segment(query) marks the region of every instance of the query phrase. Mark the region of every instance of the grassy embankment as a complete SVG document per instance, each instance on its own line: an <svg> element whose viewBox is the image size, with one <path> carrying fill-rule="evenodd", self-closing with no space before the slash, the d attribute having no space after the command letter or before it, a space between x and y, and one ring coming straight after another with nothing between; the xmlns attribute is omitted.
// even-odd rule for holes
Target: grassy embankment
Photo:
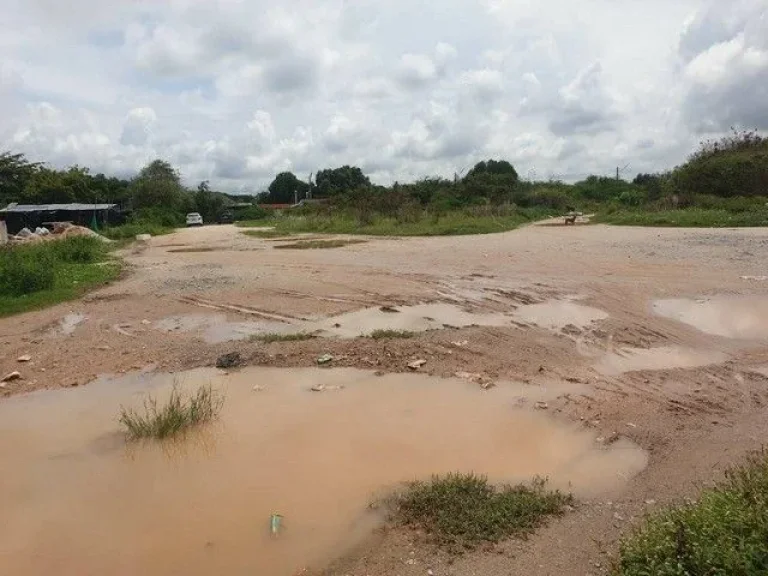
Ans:
<svg viewBox="0 0 768 576"><path fill-rule="evenodd" d="M614 576L661 576L722 575L755 576L768 574L768 453L764 452L751 456L745 465L731 469L726 475L726 479L714 488L703 491L697 502L665 510L650 516L644 524L622 542L619 559L614 571Z"/></svg>
<svg viewBox="0 0 768 576"><path fill-rule="evenodd" d="M52 305L61 302L77 298L86 292L110 282L120 276L121 264L110 257L108 245L98 239L87 237L74 237L65 239L33 244L3 247L0 251L0 318Z"/></svg>
<svg viewBox="0 0 768 576"><path fill-rule="evenodd" d="M242 227L272 227L271 230L245 232L251 235L264 238L272 238L301 233L348 234L378 236L435 236L489 234L512 230L522 225L550 216L553 212L542 209L526 209L502 206L492 210L457 210L439 214L431 214L426 211L412 216L407 220L379 215L363 220L350 213L342 211L327 213L302 212L275 216L264 220L246 221L237 224Z"/></svg>

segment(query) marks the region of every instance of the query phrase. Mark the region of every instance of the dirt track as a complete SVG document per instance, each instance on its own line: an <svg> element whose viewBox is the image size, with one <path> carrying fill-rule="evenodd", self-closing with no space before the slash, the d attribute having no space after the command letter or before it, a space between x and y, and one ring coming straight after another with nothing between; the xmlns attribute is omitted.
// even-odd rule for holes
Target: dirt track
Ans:
<svg viewBox="0 0 768 576"><path fill-rule="evenodd" d="M527 543L509 543L492 552L472 554L454 562L420 545L414 535L395 530L379 534L364 547L329 570L331 574L459 574L598 574L608 569L615 540L647 507L695 493L696 487L763 442L768 430L768 332L749 332L750 339L720 337L653 313L654 300L688 298L703 305L716 296L750 296L732 309L714 310L715 321L753 327L750 315L758 315L768 326L768 230L664 230L636 228L537 226L491 236L408 239L371 238L366 243L328 250L275 250L279 241L248 238L231 226L185 230L153 241L146 251L125 253L129 268L124 279L83 299L38 312L0 320L1 374L20 369L24 378L0 390L4 397L43 388L84 385L100 374L146 369L175 370L212 364L221 353L238 350L253 364L273 366L313 366L319 354L333 353L336 365L403 373L412 359L426 359L425 372L447 377L461 371L480 375L482 381L511 380L538 386L569 382L575 391L548 403L548 411L592 426L606 442L624 435L650 451L650 466L618 492L584 504ZM523 313L512 325L451 328L427 332L412 340L320 339L304 342L263 344L243 338L254 328L312 321L361 309L437 302L478 314ZM607 319L581 325L557 317L564 309L547 306L564 301L605 312ZM69 335L62 333L61 320L72 312L86 317ZM543 304L540 314L525 316L531 305ZM28 365L15 362L23 353L33 356ZM217 339L204 341L212 325Z"/></svg>

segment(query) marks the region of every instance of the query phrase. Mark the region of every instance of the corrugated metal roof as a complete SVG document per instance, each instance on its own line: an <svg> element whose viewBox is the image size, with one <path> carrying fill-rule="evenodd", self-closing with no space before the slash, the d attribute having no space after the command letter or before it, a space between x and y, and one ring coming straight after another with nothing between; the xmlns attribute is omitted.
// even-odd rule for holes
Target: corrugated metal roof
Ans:
<svg viewBox="0 0 768 576"><path fill-rule="evenodd" d="M80 211L103 210L108 210L117 206L116 204L89 204L73 203L70 204L27 205L10 204L4 209L0 210L0 213L17 213L38 212L61 211Z"/></svg>

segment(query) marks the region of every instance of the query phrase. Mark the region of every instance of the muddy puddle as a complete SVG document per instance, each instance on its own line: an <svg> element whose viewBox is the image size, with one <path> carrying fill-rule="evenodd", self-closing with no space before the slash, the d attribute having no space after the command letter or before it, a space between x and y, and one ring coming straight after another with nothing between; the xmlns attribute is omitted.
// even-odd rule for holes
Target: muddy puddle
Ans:
<svg viewBox="0 0 768 576"><path fill-rule="evenodd" d="M80 313L70 313L60 320L58 328L54 331L60 334L66 336L72 335L78 327L87 320L86 316Z"/></svg>
<svg viewBox="0 0 768 576"><path fill-rule="evenodd" d="M768 296L719 296L699 299L679 299L659 300L653 303L653 311L658 315L684 323L708 334L737 339L768 339Z"/></svg>
<svg viewBox="0 0 768 576"><path fill-rule="evenodd" d="M545 413L516 407L526 388L505 383L488 393L465 381L436 379L421 375L390 375L378 378L367 372L344 370L250 368L230 375L204 369L179 375L137 375L73 390L45 392L10 399L0 404L0 511L0 552L3 573L19 576L46 574L68 575L97 574L126 575L209 574L290 576L308 567L321 567L370 535L382 519L367 504L400 482L451 471L478 471L497 481L523 481L535 475L548 476L554 485L587 497L615 489L646 465L646 453L625 439L603 448L587 429L557 421ZM177 442L126 447L115 420L120 404L139 405L148 389L163 397L175 381L182 389L209 382L226 396L221 421ZM283 529L276 539L269 534L269 518L274 512L283 515ZM325 384L326 392L309 392L309 388Z"/></svg>
<svg viewBox="0 0 768 576"><path fill-rule="evenodd" d="M608 314L601 310L580 304L570 299L564 300L554 300L538 304L524 306L518 309L513 316L520 322L531 324L551 330L560 330L570 325L584 329L596 322L609 318Z"/></svg>
<svg viewBox="0 0 768 576"><path fill-rule="evenodd" d="M469 312L457 305L445 303L437 303L408 306L367 308L335 316L309 320L230 322L224 314L202 314L167 317L156 324L157 329L168 332L194 332L207 342L212 344L246 339L252 336L268 334L285 334L308 333L322 337L355 338L369 335L378 330L391 330L417 332L474 326L512 326L516 323L527 323L547 329L557 330L572 325L584 328L595 322L609 317L603 311L585 306L566 300L523 306L508 314L500 313Z"/></svg>
<svg viewBox="0 0 768 576"><path fill-rule="evenodd" d="M633 371L656 370L668 370L678 368L694 368L723 363L729 358L721 352L697 350L674 346L645 349L635 348L623 348L609 352L600 358L595 367L600 373L610 376L614 376Z"/></svg>

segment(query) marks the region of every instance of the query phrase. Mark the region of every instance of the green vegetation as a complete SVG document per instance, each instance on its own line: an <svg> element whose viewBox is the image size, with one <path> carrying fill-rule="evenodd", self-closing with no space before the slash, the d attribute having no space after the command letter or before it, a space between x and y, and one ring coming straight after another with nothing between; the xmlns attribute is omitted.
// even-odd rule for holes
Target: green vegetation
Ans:
<svg viewBox="0 0 768 576"><path fill-rule="evenodd" d="M350 210L328 211L307 210L272 219L269 224L274 226L274 234L280 236L299 233L354 234L377 236L435 236L484 234L508 231L520 226L553 214L553 212L540 209L524 209L511 206L488 207L484 208L471 208L441 213L419 208L412 211L407 217L389 216L378 214L364 217L364 222ZM244 227L250 223L241 223ZM264 226L262 222L256 226Z"/></svg>
<svg viewBox="0 0 768 576"><path fill-rule="evenodd" d="M694 208L661 211L625 210L600 214L592 221L619 225L670 227L749 227L768 226L768 209L764 207L751 212L734 212L723 209Z"/></svg>
<svg viewBox="0 0 768 576"><path fill-rule="evenodd" d="M572 503L572 497L556 491L548 491L543 480L536 479L530 486L523 485L494 487L485 477L469 474L450 474L442 477L435 476L429 482L413 482L402 492L394 496L389 502L393 512L393 518L397 523L423 530L438 544L454 552L472 549L485 542L495 543L508 537L526 537L542 524L546 517L562 514L566 505Z"/></svg>
<svg viewBox="0 0 768 576"><path fill-rule="evenodd" d="M318 249L330 249L344 247L357 244L365 243L365 240L355 240L333 239L327 240L313 240L299 241L294 243L277 245L273 247L276 249L291 249L295 250Z"/></svg>
<svg viewBox="0 0 768 576"><path fill-rule="evenodd" d="M251 336L249 340L256 342L270 343L281 342L291 342L312 340L318 337L315 334L305 333L281 334L277 333L267 333L269 334L255 335Z"/></svg>
<svg viewBox="0 0 768 576"><path fill-rule="evenodd" d="M150 439L160 440L177 435L191 428L211 421L218 416L223 405L223 398L209 386L201 387L192 395L186 398L179 391L175 385L167 402L160 406L156 398L150 395L145 401L143 412L122 407L118 420L123 426L129 440Z"/></svg>
<svg viewBox="0 0 768 576"><path fill-rule="evenodd" d="M409 339L414 337L417 335L415 332L402 330L380 329L372 332L369 337L375 340L390 339Z"/></svg>
<svg viewBox="0 0 768 576"><path fill-rule="evenodd" d="M614 571L615 576L658 576L725 575L754 576L768 574L768 454L764 452L752 456L745 465L730 470L721 484L715 488L703 492L697 502L664 511L649 517L645 524L622 542L619 561Z"/></svg>
<svg viewBox="0 0 768 576"><path fill-rule="evenodd" d="M87 291L105 284L117 278L121 269L120 263L108 260L108 248L102 241L91 237L71 237L64 239L24 245L9 245L0 249L0 316L7 316L40 308L79 297Z"/></svg>
<svg viewBox="0 0 768 576"><path fill-rule="evenodd" d="M248 236L266 239L284 237L291 234L274 229L267 229L263 230L247 230L242 233ZM239 226L243 227L256 226L263 226L264 223L249 221L239 223Z"/></svg>

